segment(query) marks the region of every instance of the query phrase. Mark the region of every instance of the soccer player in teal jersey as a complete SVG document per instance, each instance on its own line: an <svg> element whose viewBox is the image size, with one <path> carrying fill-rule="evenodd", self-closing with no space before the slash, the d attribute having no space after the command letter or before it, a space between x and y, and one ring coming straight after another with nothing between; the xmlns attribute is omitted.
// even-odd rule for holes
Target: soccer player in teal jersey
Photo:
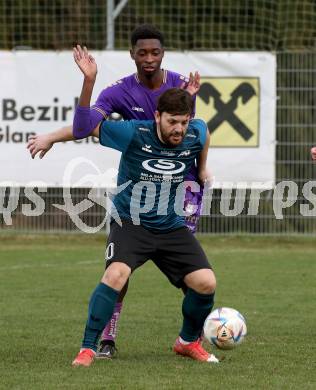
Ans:
<svg viewBox="0 0 316 390"><path fill-rule="evenodd" d="M100 139L101 144L118 150L122 153L118 176L118 186L124 185L113 200L115 211L110 230L106 253L106 269L100 283L91 296L82 347L74 361L72 366L90 366L96 354L98 340L104 327L110 321L119 293L133 272L150 258L176 287L186 286L187 290L182 305L183 321L182 328L173 348L176 353L202 362L218 362L217 358L203 349L199 339L205 319L213 307L216 279L203 250L191 232L186 228L181 206L177 200L177 194L184 194L181 186L194 163L198 159L198 176L202 182L207 178L206 164L209 141L209 134L206 124L201 120L189 120L193 110L192 96L187 92L176 87L163 93L159 99L154 121L145 121L135 120L123 122L101 121L91 133ZM80 132L93 126L90 105L90 101L97 73L96 63L86 50L78 46L74 50L75 61L84 75L83 87L73 123L74 132ZM166 151L170 152L168 158L164 158Z"/></svg>
<svg viewBox="0 0 316 390"><path fill-rule="evenodd" d="M137 68L137 73L123 78L101 92L96 102L92 107L92 117L93 127L114 112L118 113L125 119L153 119L158 97L165 91L173 87L179 87L186 83L185 87L191 94L195 94L199 87L199 74L191 75L189 80L177 73L161 69L161 64L164 54L164 39L162 33L152 26L144 25L135 29L131 36L131 56ZM117 325L122 307L122 303L128 287L128 282L121 292L111 320L102 335L100 349L97 357L111 358L116 351L115 340L117 333ZM65 127L55 132L43 135L37 135L30 139L28 146L33 158L38 152L43 157L55 142L67 141L82 137L82 134L77 134L77 138L73 136L72 127ZM186 190L186 202L191 202L197 199L197 203L201 203L202 193ZM197 225L199 211L186 220L188 227L195 231ZM196 176L194 169L190 173L190 180ZM197 210L199 210L200 204L197 204Z"/></svg>

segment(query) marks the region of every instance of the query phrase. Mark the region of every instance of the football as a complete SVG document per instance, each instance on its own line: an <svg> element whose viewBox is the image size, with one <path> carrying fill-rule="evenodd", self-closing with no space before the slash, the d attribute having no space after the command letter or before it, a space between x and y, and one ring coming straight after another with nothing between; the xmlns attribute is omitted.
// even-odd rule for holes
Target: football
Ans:
<svg viewBox="0 0 316 390"><path fill-rule="evenodd" d="M246 324L245 319L237 310L231 308L224 307L213 310L208 316L205 321L203 330L205 339L206 339L213 345L214 345L220 349L233 349L234 347L242 342L247 333L247 328Z"/></svg>

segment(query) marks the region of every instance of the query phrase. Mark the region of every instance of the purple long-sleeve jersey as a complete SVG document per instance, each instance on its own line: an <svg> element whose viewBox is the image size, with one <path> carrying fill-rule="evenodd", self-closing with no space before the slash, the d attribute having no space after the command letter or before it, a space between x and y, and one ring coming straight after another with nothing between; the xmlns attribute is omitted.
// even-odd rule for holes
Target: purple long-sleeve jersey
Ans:
<svg viewBox="0 0 316 390"><path fill-rule="evenodd" d="M140 120L153 119L157 104L158 99L161 94L170 88L179 87L184 83L188 82L187 78L175 72L163 70L163 82L160 88L156 90L152 90L140 83L137 73L130 75L119 80L103 90L98 97L96 102L91 108L91 112L92 128L94 128L99 122L113 113L118 113L126 120L136 119ZM190 214L190 204L197 206L197 210L191 215L186 218L186 222L187 226L192 232L196 231L198 219L199 220L203 192L203 188L198 192L192 192L190 186L186 191L184 208ZM188 180L197 181L197 170L193 168L189 175Z"/></svg>
<svg viewBox="0 0 316 390"><path fill-rule="evenodd" d="M159 96L168 89L175 87L180 87L184 82L188 82L188 79L177 73L165 70L163 70L163 82L160 88L156 90L152 90L140 83L137 73L123 78L117 81L102 91L99 96L95 104L90 108L97 112L93 114L100 118L109 116L113 112L118 113L126 120L136 119L139 120L154 119L154 113L156 109Z"/></svg>

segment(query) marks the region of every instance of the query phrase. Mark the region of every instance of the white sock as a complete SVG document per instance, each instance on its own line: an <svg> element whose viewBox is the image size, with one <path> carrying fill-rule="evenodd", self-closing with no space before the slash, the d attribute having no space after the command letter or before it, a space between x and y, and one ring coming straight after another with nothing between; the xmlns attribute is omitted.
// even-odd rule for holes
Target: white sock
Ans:
<svg viewBox="0 0 316 390"><path fill-rule="evenodd" d="M187 345L191 343L192 342L188 341L183 340L179 335L179 342L182 344Z"/></svg>
<svg viewBox="0 0 316 390"><path fill-rule="evenodd" d="M80 348L80 352L81 352L86 349L87 349L91 350L94 354L95 356L96 354L97 353L93 350L89 348Z"/></svg>

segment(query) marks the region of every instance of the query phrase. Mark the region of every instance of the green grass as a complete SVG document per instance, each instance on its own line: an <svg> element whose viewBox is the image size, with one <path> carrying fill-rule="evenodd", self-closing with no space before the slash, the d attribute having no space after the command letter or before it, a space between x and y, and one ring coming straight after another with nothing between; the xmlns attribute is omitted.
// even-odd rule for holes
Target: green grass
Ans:
<svg viewBox="0 0 316 390"><path fill-rule="evenodd" d="M220 365L208 365L175 356L170 349L180 328L182 293L171 286L165 278L150 262L133 275L121 318L118 341L119 357L112 361L98 361L89 369L73 369L70 365L79 348L86 316L88 300L103 271L104 237L96 235L23 236L0 234L0 389L224 389L316 389L315 363L316 323L316 246L314 238L232 237L199 237L215 269L218 283L215 307L228 306L238 309L247 318L248 334L246 341L233 351L215 351L218 356L226 356Z"/></svg>

